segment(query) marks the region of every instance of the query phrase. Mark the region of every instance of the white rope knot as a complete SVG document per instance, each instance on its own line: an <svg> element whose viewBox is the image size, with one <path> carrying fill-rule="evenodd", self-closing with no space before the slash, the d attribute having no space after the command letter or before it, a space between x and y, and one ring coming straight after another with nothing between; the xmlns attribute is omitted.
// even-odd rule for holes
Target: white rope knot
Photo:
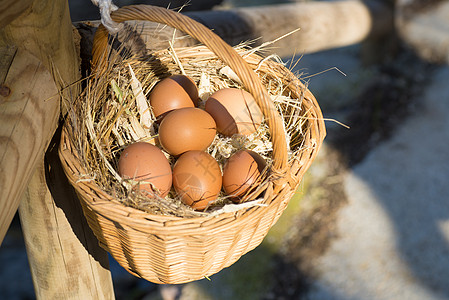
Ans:
<svg viewBox="0 0 449 300"><path fill-rule="evenodd" d="M111 12L117 10L118 8L116 5L112 3L112 0L91 0L93 4L100 8L101 21L110 34L114 34L118 32L121 28L121 24L117 23L111 19Z"/></svg>

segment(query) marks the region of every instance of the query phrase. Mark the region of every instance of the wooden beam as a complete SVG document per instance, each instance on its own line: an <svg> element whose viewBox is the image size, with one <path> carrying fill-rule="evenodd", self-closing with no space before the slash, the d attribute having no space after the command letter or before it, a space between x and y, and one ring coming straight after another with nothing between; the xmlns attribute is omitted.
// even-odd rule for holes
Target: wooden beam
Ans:
<svg viewBox="0 0 449 300"><path fill-rule="evenodd" d="M66 178L57 153L59 142L59 132L50 145L44 161L41 160L29 184L20 204L19 209L20 218L30 264L32 277L37 299L94 299L99 300L114 299L114 295L108 260L104 250L98 245L98 241L89 227L85 218L82 213L81 204L77 198L74 190Z"/></svg>
<svg viewBox="0 0 449 300"><path fill-rule="evenodd" d="M80 64L75 46L72 26L69 15L67 0L34 0L30 7L7 25L0 29L0 54L6 53L0 60L0 243L21 200L20 215L37 299L114 299L114 294L108 264L107 253L98 246L98 242L89 231L77 199L67 183L62 179L66 178L57 164L59 160L56 151L47 152L46 165L43 160L47 146L56 129L61 109L64 113L71 100L78 95L78 85L74 84L80 77ZM29 180L29 184L23 197L23 192Z"/></svg>
<svg viewBox="0 0 449 300"><path fill-rule="evenodd" d="M59 116L60 106L60 98L52 102L45 101L30 84L39 80L38 75L43 73L42 68L48 69L51 75L47 81L55 82L57 90L62 89L65 83L75 82L79 78L78 61L72 34L72 26L68 17L67 2L63 0L55 1L39 1L35 0L21 15L0 30L0 52L2 56L0 68L1 102L0 118L2 139L0 157L0 208L9 208L0 212L0 241L2 241L5 233L14 214L26 185L26 181L31 175L37 162L37 156L42 158L48 142L56 129L56 121ZM11 152L15 152L14 160L17 164L17 180L11 183L6 176L11 163L10 156ZM39 71L34 78L32 73L26 73L26 63L39 65ZM77 92L75 89L64 89L66 97ZM35 116L44 123L32 123ZM19 72L24 72L30 77L23 81L23 75ZM15 59L16 50L20 55ZM28 134L31 140L24 139ZM29 96L36 98L30 101ZM41 88L40 84L36 84L37 88ZM27 103L35 103L33 107ZM31 143L28 148L25 143ZM26 0L19 0L21 4ZM33 61L32 56L38 59Z"/></svg>
<svg viewBox="0 0 449 300"><path fill-rule="evenodd" d="M386 4L374 1L343 0L345 1L313 1L287 4L239 8L230 10L202 12L191 12L185 13L210 28L230 44L234 45L244 41L255 40L256 45L273 41L282 36L299 28L299 31L271 45L270 51L282 56L289 56L295 54L303 54L355 44L360 42L372 35L383 35L392 29L392 11Z"/></svg>
<svg viewBox="0 0 449 300"><path fill-rule="evenodd" d="M71 24L66 0L50 1L39 1L35 0L21 15L0 30L0 85L0 122L1 126L0 136L5 143L1 143L0 162L0 208L9 208L0 212L0 241L1 242L18 205L27 180L33 172L37 162L37 156L42 158L48 142L56 129L56 121L59 116L61 102L66 103L58 97L56 101L50 102L42 99L36 89L31 87L32 81L23 81L22 75L13 72L26 72L26 63L32 61L33 64L39 64L39 68L46 68L52 74L47 81L54 82L58 91L62 90L63 99L67 99L78 93L77 85L71 85L69 89L64 87L74 82L80 78L79 67L79 60L74 43ZM17 180L12 183L8 181L7 173L10 162L8 154L15 151ZM44 123L29 123L36 117ZM30 134L29 142L22 138ZM27 79L36 81L40 79L36 77ZM27 141L33 148L25 147ZM15 59L16 50L21 54ZM27 0L17 0L23 4ZM31 56L35 57L38 61L33 61ZM32 107L27 103L36 103ZM37 99L30 100L30 95ZM42 87L37 83L36 88Z"/></svg>
<svg viewBox="0 0 449 300"><path fill-rule="evenodd" d="M11 58L3 60L2 68L5 79L2 85L3 93L0 97L0 244L17 209L22 195L37 163L42 160L45 151L56 127L59 114L59 97L58 90L51 75L43 64L34 56L24 49L10 48L0 48L4 58Z"/></svg>
<svg viewBox="0 0 449 300"><path fill-rule="evenodd" d="M10 23L18 17L26 10L29 8L33 1L34 0L4 0L0 1L0 29L4 27Z"/></svg>
<svg viewBox="0 0 449 300"><path fill-rule="evenodd" d="M80 78L79 65L79 58L74 42L73 30L69 14L67 0L34 0L28 8L18 17L3 28L0 29L0 48L10 47L11 45L25 49L37 57L52 74L58 88L65 88L63 91L64 101L78 93L78 85L70 85ZM64 105L60 108L65 111L66 105ZM17 0L23 2L28 0Z"/></svg>
<svg viewBox="0 0 449 300"><path fill-rule="evenodd" d="M266 48L267 53L275 53L282 57L304 54L358 43L372 37L384 36L393 30L393 11L385 2L369 0L365 1L346 0L342 1L335 1L305 2L275 5L237 8L226 10L187 12L185 14L210 28L228 43L234 46L242 42L253 41L253 46L273 41L284 35L299 29L300 30L280 40ZM180 32L154 23L138 21L132 22L126 28L135 32L135 39L141 39L148 49L158 49L168 47L168 42L175 35L175 47L189 46L197 43L192 38L183 36ZM100 22L77 22L75 25L82 33L84 40L91 41L96 27ZM83 53L90 55L91 51L91 44L87 43Z"/></svg>

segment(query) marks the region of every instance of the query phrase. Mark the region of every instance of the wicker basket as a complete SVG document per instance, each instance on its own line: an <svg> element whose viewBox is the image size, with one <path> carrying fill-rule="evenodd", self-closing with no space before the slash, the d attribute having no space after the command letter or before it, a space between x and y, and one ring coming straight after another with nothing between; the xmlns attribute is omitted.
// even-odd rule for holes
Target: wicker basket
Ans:
<svg viewBox="0 0 449 300"><path fill-rule="evenodd" d="M117 23L129 20L147 20L169 25L186 33L202 43L213 52L238 75L246 89L253 94L264 115L269 127L273 145L273 163L271 171L278 178L270 183L264 193L263 205L220 214L189 218L150 214L146 212L125 206L112 196L104 191L92 181L79 180L87 172L80 162L78 153L69 134L67 121L63 130L60 148L60 157L67 176L79 196L87 220L102 247L106 250L130 273L156 283L168 283L173 284L184 283L210 276L233 264L244 254L258 246L269 230L278 219L296 190L305 172L315 158L325 136L325 127L320 109L314 97L294 75L281 65L273 61L268 62L267 72L278 72L277 76L281 77L289 83L286 88L303 99L302 104L307 121L303 129L305 133L300 154L292 159L287 158L287 144L282 119L273 104L259 78L254 71L261 57L254 54L244 59L232 48L206 27L181 14L166 9L150 6L137 5L122 8L113 13L112 17ZM94 44L94 61L98 67L105 63L102 54L107 47L107 31L101 26L96 33ZM257 63L250 63L251 59Z"/></svg>

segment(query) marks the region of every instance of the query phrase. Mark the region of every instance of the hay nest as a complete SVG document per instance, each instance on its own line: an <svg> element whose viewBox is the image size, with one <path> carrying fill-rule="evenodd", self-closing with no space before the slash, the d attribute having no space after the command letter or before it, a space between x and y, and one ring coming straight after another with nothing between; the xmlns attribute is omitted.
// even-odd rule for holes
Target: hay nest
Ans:
<svg viewBox="0 0 449 300"><path fill-rule="evenodd" d="M210 94L220 89L230 87L243 88L239 79L232 70L203 45L176 49L171 48L158 51L142 57L130 56L123 58L123 53L117 52L110 54L108 68L92 73L86 81L86 87L80 96L74 103L67 117L69 135L83 167L88 172L80 177L78 181L93 181L103 190L123 204L149 213L182 217L194 217L242 209L255 205L263 205L263 193L270 181L275 180L278 175L270 172L272 145L267 123L263 122L258 131L250 136L238 135L226 137L218 133L210 147L206 151L218 161L221 167L232 154L241 149L253 150L266 159L268 167L262 183L243 198L251 200L240 204L235 204L223 193L219 195L218 199L203 212L196 211L181 202L172 190L167 197L149 197L132 187L133 183L120 177L117 171L117 164L120 153L129 144L140 141L149 142L158 145L158 126L147 100L151 90L161 80L173 74L184 74L193 79L198 87L202 107ZM302 104L305 87L281 62L276 56L264 58L257 53L257 49L252 49L246 45L238 45L235 49L239 55L243 57L254 70L267 90L274 104L284 121L284 128L287 139L289 163L303 150L303 131L307 125L305 109ZM172 165L176 159L165 153Z"/></svg>

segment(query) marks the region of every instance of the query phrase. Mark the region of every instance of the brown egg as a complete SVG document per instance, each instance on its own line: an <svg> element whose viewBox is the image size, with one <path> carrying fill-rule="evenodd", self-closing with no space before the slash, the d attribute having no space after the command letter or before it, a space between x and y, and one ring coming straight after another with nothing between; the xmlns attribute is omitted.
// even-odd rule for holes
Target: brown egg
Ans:
<svg viewBox="0 0 449 300"><path fill-rule="evenodd" d="M147 192L150 197L156 194L162 197L166 196L170 190L172 183L172 173L170 165L167 159L161 150L157 147L151 144L143 142L137 142L126 147L121 154L118 163L118 170L123 179L130 179L141 182L135 187Z"/></svg>
<svg viewBox="0 0 449 300"><path fill-rule="evenodd" d="M184 203L197 210L202 210L206 208L209 203L216 200L220 192L222 185L222 176L220 168L217 161L212 156L205 152L201 151L188 151L179 157L173 168L173 186L177 194Z"/></svg>
<svg viewBox="0 0 449 300"><path fill-rule="evenodd" d="M266 161L256 152L248 150L240 150L231 156L227 161L223 169L223 188L226 194L229 195L234 202L240 202L242 197L249 191L257 186L261 182L263 172L266 166Z"/></svg>
<svg viewBox="0 0 449 300"><path fill-rule="evenodd" d="M208 148L214 139L216 132L216 125L214 119L204 110L197 108L182 108L173 111L166 115L162 121L159 128L159 140L162 147L169 153L175 156L177 156L187 151L194 150L198 150L203 151Z"/></svg>
<svg viewBox="0 0 449 300"><path fill-rule="evenodd" d="M226 88L217 91L210 96L206 102L205 106L205 110L212 115L217 125L217 131L227 136L231 136L236 133L248 135L254 133L259 127L262 121L263 116L261 111L251 94L243 90L235 88Z"/></svg>
<svg viewBox="0 0 449 300"><path fill-rule="evenodd" d="M187 107L194 107L198 105L199 98L198 95L198 90L192 79L184 75L173 75L160 81L152 90L149 96L149 100L156 118L161 119L169 112L176 109Z"/></svg>

